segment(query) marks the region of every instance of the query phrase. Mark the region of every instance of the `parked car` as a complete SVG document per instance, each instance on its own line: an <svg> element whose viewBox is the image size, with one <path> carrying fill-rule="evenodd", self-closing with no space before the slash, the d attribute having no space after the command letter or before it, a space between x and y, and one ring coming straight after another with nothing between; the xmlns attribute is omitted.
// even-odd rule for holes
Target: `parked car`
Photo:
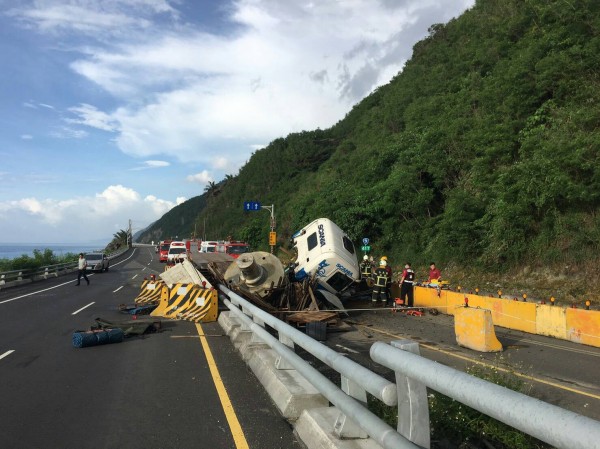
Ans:
<svg viewBox="0 0 600 449"><path fill-rule="evenodd" d="M106 253L96 252L94 253L89 253L84 256L87 262L87 271L108 271L110 263Z"/></svg>

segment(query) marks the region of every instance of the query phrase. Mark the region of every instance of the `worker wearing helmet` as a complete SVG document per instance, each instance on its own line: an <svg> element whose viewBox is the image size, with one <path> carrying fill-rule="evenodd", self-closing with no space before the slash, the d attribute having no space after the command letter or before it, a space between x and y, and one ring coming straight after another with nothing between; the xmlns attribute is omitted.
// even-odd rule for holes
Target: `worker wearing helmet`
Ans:
<svg viewBox="0 0 600 449"><path fill-rule="evenodd" d="M386 287L386 292L387 298L388 300L392 298L391 289L391 285L393 277L393 272L391 266L391 265L388 261L387 255L386 257L385 255L380 258L381 261L385 261L386 262L385 266L387 273L388 277L388 281Z"/></svg>
<svg viewBox="0 0 600 449"><path fill-rule="evenodd" d="M386 287L388 283L388 272L386 268L387 264L386 260L381 259L378 267L374 270L373 277L374 282L372 294L372 305L376 306L378 302L382 302L384 305L387 301Z"/></svg>
<svg viewBox="0 0 600 449"><path fill-rule="evenodd" d="M363 256L363 260L360 265L361 275L362 279L367 279L371 278L372 270L373 269L371 261L369 261L369 257L366 254Z"/></svg>

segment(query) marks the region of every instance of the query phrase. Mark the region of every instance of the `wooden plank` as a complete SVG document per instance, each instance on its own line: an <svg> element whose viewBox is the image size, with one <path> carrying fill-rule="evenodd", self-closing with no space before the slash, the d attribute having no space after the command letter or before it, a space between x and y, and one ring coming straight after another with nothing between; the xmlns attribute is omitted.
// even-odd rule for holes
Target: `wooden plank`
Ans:
<svg viewBox="0 0 600 449"><path fill-rule="evenodd" d="M307 311L305 312L299 312L289 315L287 318L288 321L298 323L304 323L318 321L329 322L327 323L336 324L337 322L337 312Z"/></svg>

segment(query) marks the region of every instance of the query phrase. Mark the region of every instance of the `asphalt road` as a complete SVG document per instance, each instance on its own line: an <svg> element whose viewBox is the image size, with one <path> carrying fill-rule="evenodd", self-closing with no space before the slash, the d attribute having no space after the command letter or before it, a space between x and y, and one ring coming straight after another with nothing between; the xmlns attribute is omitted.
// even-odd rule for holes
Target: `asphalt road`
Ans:
<svg viewBox="0 0 600 449"><path fill-rule="evenodd" d="M118 304L132 304L144 277L161 272L163 268L152 248L138 248L112 261L109 272L88 275L91 285L75 286L75 274L0 291L0 448L33 449L48 447L83 449L120 448L300 448L289 425L282 417L251 372L247 368L217 323L209 323L198 326L191 322L162 320L162 331L140 337L129 337L122 343L85 348L73 348L72 335L75 330L88 330L98 317L111 321L128 320L129 316L118 312ZM213 359L221 380L210 373ZM203 348L202 339L207 342L210 354Z"/></svg>
<svg viewBox="0 0 600 449"><path fill-rule="evenodd" d="M600 421L600 349L557 339L496 327L496 334L505 349L499 353L481 353L456 345L453 317L445 315L408 316L402 313L393 313L389 310L351 311L346 321L353 324L348 332L328 332L326 344L338 351L346 353L348 357L394 381L393 372L371 361L369 357L369 349L375 341L389 342L393 340L410 339L419 343L421 355L462 371L471 371L478 366L487 375L496 372L511 379L518 379L523 383L521 392L547 402ZM350 309L370 307L369 301L353 301L345 305Z"/></svg>

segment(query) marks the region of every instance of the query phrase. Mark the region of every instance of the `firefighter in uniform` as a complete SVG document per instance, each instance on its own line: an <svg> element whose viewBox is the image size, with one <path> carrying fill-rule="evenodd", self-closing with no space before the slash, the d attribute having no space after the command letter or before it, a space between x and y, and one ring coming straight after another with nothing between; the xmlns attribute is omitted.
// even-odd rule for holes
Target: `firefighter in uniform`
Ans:
<svg viewBox="0 0 600 449"><path fill-rule="evenodd" d="M402 276L399 282L400 286L400 297L408 307L413 307L414 301L413 290L414 284L415 274L411 267L411 263L406 263L403 271Z"/></svg>
<svg viewBox="0 0 600 449"><path fill-rule="evenodd" d="M378 301L383 303L384 306L387 301L387 297L386 288L388 281L388 272L386 268L387 264L386 260L381 259L379 265L379 267L374 270L373 276L374 282L372 294L372 305L375 306Z"/></svg>
<svg viewBox="0 0 600 449"><path fill-rule="evenodd" d="M387 273L388 277L388 281L386 287L386 294L387 298L386 305L390 305L392 304L387 304L387 301L390 301L392 297L391 288L392 281L393 277L393 272L390 264L389 264L387 256L383 256L380 258L386 262L386 266L385 266Z"/></svg>
<svg viewBox="0 0 600 449"><path fill-rule="evenodd" d="M366 285L370 287L372 284L372 271L373 267L372 264L367 255L363 255L363 260L360 265L361 278L365 281Z"/></svg>

